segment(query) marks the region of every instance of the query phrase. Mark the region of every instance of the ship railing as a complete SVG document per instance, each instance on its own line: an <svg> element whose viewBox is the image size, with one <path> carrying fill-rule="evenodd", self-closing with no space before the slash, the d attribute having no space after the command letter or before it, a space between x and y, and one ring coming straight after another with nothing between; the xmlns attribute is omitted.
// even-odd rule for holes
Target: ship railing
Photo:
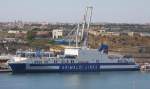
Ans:
<svg viewBox="0 0 150 89"><path fill-rule="evenodd" d="M119 61L117 62L122 63L134 63L134 59L132 58L121 58L117 60Z"/></svg>
<svg viewBox="0 0 150 89"><path fill-rule="evenodd" d="M57 63L55 64L60 63L100 63L100 60L94 60L88 61L90 60L85 60L71 59L66 59L54 58L46 59L48 58L42 60L40 59L35 59L37 60L33 59L29 60L31 62L37 64L42 64L43 62L43 64L47 63L45 64L50 63Z"/></svg>
<svg viewBox="0 0 150 89"><path fill-rule="evenodd" d="M55 64L60 63L79 63L77 61L73 60L68 60L56 59L58 60L54 59L55 60L52 59L50 60L35 60L32 62L37 64L41 63L39 64L44 63L44 64L47 63L57 63Z"/></svg>
<svg viewBox="0 0 150 89"><path fill-rule="evenodd" d="M54 56L53 52L45 52L41 51L39 55L37 55L37 52L33 51L17 51L16 54L16 56L25 57L29 58L40 57L50 57Z"/></svg>
<svg viewBox="0 0 150 89"><path fill-rule="evenodd" d="M66 61L58 59L50 59L46 60L35 60L32 62L36 64L41 63L39 64L44 63L42 64L49 63L56 63L54 64L61 63L67 63L68 62L69 64L69 61Z"/></svg>

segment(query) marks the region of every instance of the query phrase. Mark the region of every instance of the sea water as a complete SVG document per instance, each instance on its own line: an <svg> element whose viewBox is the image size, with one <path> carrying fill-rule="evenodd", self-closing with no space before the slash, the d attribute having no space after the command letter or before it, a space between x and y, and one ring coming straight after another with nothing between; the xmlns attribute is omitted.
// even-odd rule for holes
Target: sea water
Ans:
<svg viewBox="0 0 150 89"><path fill-rule="evenodd" d="M0 76L0 89L150 89L150 72L131 71L126 71L122 72L108 72L90 73L33 73L19 74L5 73L1 73Z"/></svg>

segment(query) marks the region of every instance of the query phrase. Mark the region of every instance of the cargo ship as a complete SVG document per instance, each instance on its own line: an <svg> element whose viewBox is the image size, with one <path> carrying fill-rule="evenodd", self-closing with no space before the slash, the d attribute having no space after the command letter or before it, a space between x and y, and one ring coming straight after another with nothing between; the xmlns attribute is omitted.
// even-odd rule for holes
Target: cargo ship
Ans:
<svg viewBox="0 0 150 89"><path fill-rule="evenodd" d="M113 54L108 54L108 50L106 45L102 45L99 49L91 49L73 48L66 48L64 51L63 55L58 55L56 56L55 57L53 52L34 51L17 51L16 56L15 55L9 63L9 65L14 73L21 73L44 72L92 72L111 71L135 71L139 70L139 65L135 63L134 59L132 57L119 55Z"/></svg>

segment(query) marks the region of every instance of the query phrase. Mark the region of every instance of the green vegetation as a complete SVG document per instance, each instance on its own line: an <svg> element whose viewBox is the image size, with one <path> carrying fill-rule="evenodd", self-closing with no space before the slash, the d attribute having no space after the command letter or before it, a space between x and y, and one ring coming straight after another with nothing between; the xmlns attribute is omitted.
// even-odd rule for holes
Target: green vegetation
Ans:
<svg viewBox="0 0 150 89"><path fill-rule="evenodd" d="M41 31L41 29L39 28L33 28L32 31Z"/></svg>
<svg viewBox="0 0 150 89"><path fill-rule="evenodd" d="M44 48L48 46L48 40L41 40L37 39L39 40L34 40L30 41L29 45L34 48Z"/></svg>
<svg viewBox="0 0 150 89"><path fill-rule="evenodd" d="M55 42L54 40L49 40L48 43L52 45L56 43Z"/></svg>
<svg viewBox="0 0 150 89"><path fill-rule="evenodd" d="M35 31L28 31L27 34L27 39L29 42L33 41L36 33Z"/></svg>

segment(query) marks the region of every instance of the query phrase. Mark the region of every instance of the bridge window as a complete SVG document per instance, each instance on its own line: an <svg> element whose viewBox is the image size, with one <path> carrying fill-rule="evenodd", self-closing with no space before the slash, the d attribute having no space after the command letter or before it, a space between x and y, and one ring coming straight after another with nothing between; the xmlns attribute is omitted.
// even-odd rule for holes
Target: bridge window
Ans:
<svg viewBox="0 0 150 89"><path fill-rule="evenodd" d="M57 60L54 60L54 63L57 63Z"/></svg>
<svg viewBox="0 0 150 89"><path fill-rule="evenodd" d="M71 63L74 63L74 60L71 60Z"/></svg>
<svg viewBox="0 0 150 89"><path fill-rule="evenodd" d="M99 63L99 60L96 60L96 63Z"/></svg>

